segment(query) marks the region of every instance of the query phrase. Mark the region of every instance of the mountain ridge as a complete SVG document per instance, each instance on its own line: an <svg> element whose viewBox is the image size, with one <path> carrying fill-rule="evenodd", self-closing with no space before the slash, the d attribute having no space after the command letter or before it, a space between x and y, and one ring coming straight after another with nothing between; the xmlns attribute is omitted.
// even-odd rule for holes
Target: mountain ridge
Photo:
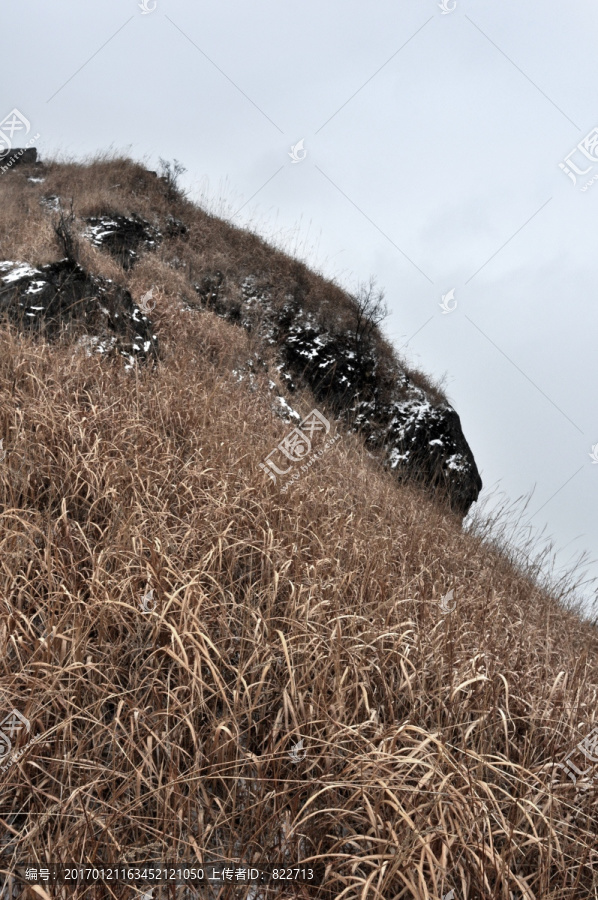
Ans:
<svg viewBox="0 0 598 900"><path fill-rule="evenodd" d="M386 312L382 292L376 290L374 278L352 294L312 273L306 266L280 252L276 253L285 269L273 278L270 272L229 266L224 272L210 268L186 286L195 291L203 307L253 332L262 341L251 362L267 372L272 364L280 381L280 394L288 403L299 384L308 388L328 413L362 436L368 450L378 455L383 466L400 480L412 478L463 518L481 493L482 481L458 415L444 395L419 373L410 372L378 329ZM84 241L110 256L127 272L137 263L139 254L155 252L164 236L180 239L182 257L184 244L189 242L189 226L167 214L160 223L147 221L137 210L117 211L113 201L94 215L75 216L66 212L67 199L54 195L39 200L47 215L59 214L55 229L66 257L46 265L43 272L30 260L0 261L0 308L13 319L26 307L19 298L34 297L23 315L55 327L62 316L57 298L67 290L59 267L68 272L69 310L74 307L88 332L101 311L109 318L92 338L104 354L122 342L114 334L123 330L125 320L138 322L139 340L146 349L153 343L151 323L122 286L83 271L78 258ZM28 176L29 184L43 184L44 163L35 161L36 177ZM169 197L176 195L172 172L162 177ZM133 339L129 358L145 358ZM158 178L157 173L141 169L140 179ZM94 292L104 299L93 310ZM184 269L176 255L170 265ZM109 297L115 309L106 310Z"/></svg>

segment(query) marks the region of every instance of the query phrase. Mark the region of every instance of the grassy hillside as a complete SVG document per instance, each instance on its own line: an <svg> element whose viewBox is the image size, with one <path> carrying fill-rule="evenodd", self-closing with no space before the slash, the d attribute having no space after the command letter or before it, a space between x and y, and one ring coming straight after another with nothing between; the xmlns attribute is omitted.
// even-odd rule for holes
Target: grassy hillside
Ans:
<svg viewBox="0 0 598 900"><path fill-rule="evenodd" d="M0 259L41 265L60 258L51 212L39 202L43 195L72 199L75 215L137 214L159 224L170 214L188 224L188 236L170 236L129 270L80 237L76 253L85 269L113 280L138 298L155 285L152 319L162 353L156 365L123 366L123 359L74 349L68 334L47 342L5 323L0 330L0 435L5 453L0 469L0 717L15 709L31 724L14 742L24 753L0 773L0 868L8 886L17 864L62 861L99 864L224 858L266 863L322 862L327 873L323 885L260 888L222 887L196 896L344 897L348 900L439 900L453 889L456 900L574 900L597 897L597 782L587 789L551 769L597 726L598 632L514 566L497 547L461 530L460 520L412 485L396 483L365 450L359 437L331 427L340 438L283 494L259 467L291 427L272 413L267 372L238 375L255 351L257 337L199 307L191 283L206 270L269 272L273 286L292 276L294 262L253 236L203 213L162 180L125 160L99 160L89 166L49 164L40 183L28 181L25 169L0 179ZM130 897L131 887L64 888L18 887L16 897ZM347 314L347 295L306 271L335 318ZM307 391L298 391L293 404L305 417L316 405Z"/></svg>

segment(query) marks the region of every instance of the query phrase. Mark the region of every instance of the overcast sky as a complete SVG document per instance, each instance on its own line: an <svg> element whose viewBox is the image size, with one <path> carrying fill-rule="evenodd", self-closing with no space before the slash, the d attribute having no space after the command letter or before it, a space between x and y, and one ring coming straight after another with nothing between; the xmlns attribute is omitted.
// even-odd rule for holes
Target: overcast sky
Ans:
<svg viewBox="0 0 598 900"><path fill-rule="evenodd" d="M598 181L581 190L598 172L598 109L596 104L598 4L591 2L446 0L397 0L314 2L159 0L127 0L52 0L2 0L3 68L0 119L16 108L29 120L41 155L60 152L80 158L111 147L157 167L159 157L180 160L188 169L183 181L191 196L240 225L249 224L349 288L375 274L392 310L385 331L409 361L435 378L443 377L484 480L484 494L496 486L512 499L535 490L528 511L532 525L554 536L564 561L584 550L596 556L598 469L590 455L598 440L598 352L597 255Z"/></svg>

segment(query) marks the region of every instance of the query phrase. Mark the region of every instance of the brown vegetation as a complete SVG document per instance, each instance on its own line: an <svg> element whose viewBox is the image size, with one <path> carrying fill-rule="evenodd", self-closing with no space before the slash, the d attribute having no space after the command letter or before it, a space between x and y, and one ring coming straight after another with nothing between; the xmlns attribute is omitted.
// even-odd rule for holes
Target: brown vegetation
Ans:
<svg viewBox="0 0 598 900"><path fill-rule="evenodd" d="M438 900L452 888L458 900L576 900L596 897L597 790L582 791L566 778L551 789L549 768L595 727L598 680L597 632L490 546L412 487L398 485L365 454L357 436L345 436L284 495L265 478L258 465L290 429L271 413L266 385L257 375L252 390L231 373L249 357L251 337L206 311L182 309L194 296L188 281L206 270L260 273L274 288L291 277L291 261L250 235L195 209L185 199L167 200L165 183L131 162L103 160L91 165L50 165L43 185L27 183L20 170L1 180L0 251L2 258L47 263L58 255L50 216L39 209L40 193L73 198L75 214L136 213L150 220L176 214L190 226L189 240L171 239L125 274L109 256L80 241L85 266L128 287L136 298L157 284L154 319L164 356L154 370L75 352L66 339L53 345L0 329L0 432L6 456L0 467L0 717L15 708L31 722L30 738L43 736L0 776L0 831L9 835L0 863L6 874L18 863L203 859L206 854L266 863L319 860L327 867L324 885L296 889L287 896L381 900ZM25 888L23 897L73 896L71 888ZM438 601L452 588L457 608L443 616ZM341 290L306 272L323 297ZM131 889L103 887L102 897L132 896ZM302 739L306 758L295 762L289 752ZM296 401L305 415L314 406L307 394ZM211 896L241 896L242 889L223 888ZM175 255L187 264L178 270L167 265ZM156 608L141 609L149 589ZM76 895L95 897L91 886Z"/></svg>

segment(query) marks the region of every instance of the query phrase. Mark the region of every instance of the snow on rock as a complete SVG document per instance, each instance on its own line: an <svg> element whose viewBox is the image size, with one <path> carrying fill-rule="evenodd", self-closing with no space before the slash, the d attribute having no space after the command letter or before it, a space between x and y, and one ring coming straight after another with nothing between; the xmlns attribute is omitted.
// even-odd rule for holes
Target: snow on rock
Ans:
<svg viewBox="0 0 598 900"><path fill-rule="evenodd" d="M9 284L18 281L23 278L30 277L41 274L39 270L35 269L26 263L15 263L8 261L0 263L0 273L8 273L1 276L4 284Z"/></svg>
<svg viewBox="0 0 598 900"><path fill-rule="evenodd" d="M95 246L106 250L119 261L125 270L130 269L138 258L139 249L154 250L162 239L162 234L148 222L140 217L135 215L128 217L119 214L85 218L86 225L81 233Z"/></svg>
<svg viewBox="0 0 598 900"><path fill-rule="evenodd" d="M44 206L48 211L52 212L56 212L60 211L61 207L60 198L55 195L48 195L40 198L40 205Z"/></svg>
<svg viewBox="0 0 598 900"><path fill-rule="evenodd" d="M220 316L250 329L257 329L264 344L275 346L280 361L276 367L280 383L292 394L300 384L308 385L325 414L333 413L349 430L361 432L368 451L376 455L398 480L415 479L438 496L444 496L453 510L463 517L477 499L482 483L472 452L463 434L459 417L448 402L416 385L400 361L381 358L376 341L365 341L354 332L326 327L315 313L306 311L300 297L287 294L282 306L275 307L268 280L250 274L238 285L228 285L222 272L206 275L195 287L203 305ZM301 418L280 395L273 407L276 413Z"/></svg>
<svg viewBox="0 0 598 900"><path fill-rule="evenodd" d="M419 398L392 402L382 417L381 428L372 428L371 433L377 437L377 443L385 449L390 467L401 477L410 473L434 489L447 492L451 508L464 516L473 502L477 500L482 484L472 452L463 434L459 417L449 403L432 403L418 387Z"/></svg>
<svg viewBox="0 0 598 900"><path fill-rule="evenodd" d="M102 341L99 337L91 335L84 335L80 338L79 338L76 345L84 350L87 356L91 356L93 351L101 353L107 353L113 348L116 338L112 337Z"/></svg>
<svg viewBox="0 0 598 900"><path fill-rule="evenodd" d="M88 350L93 347L99 353L117 352L131 362L157 356L158 348L149 319L141 313L128 291L116 285L110 280L91 275L76 263L68 259L63 259L37 268L25 262L0 261L0 312L5 313L17 326L28 330L41 331L50 339L59 334L64 325L70 330L86 331L77 344Z"/></svg>
<svg viewBox="0 0 598 900"><path fill-rule="evenodd" d="M279 404L278 407L275 403L272 408L275 414L277 415L287 422L294 421L299 422L302 418L300 414L290 406L284 397L280 395L277 399Z"/></svg>

